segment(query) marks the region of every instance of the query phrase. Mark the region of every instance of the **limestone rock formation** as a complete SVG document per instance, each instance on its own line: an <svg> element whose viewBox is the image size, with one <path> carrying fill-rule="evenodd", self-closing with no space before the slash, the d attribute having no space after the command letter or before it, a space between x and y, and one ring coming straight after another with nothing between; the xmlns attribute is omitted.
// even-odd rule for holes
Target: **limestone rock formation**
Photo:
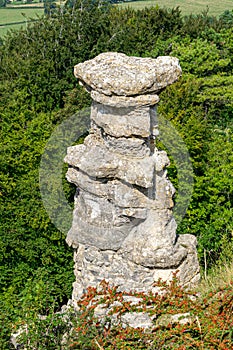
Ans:
<svg viewBox="0 0 233 350"><path fill-rule="evenodd" d="M159 57L156 59L146 58L142 59L137 57L129 57L122 53L108 52L110 53L103 53L91 60L76 65L74 70L75 76L89 88L106 95L132 96L150 93L157 93L170 84L171 84L179 78L181 74L181 69L177 58L168 56Z"/></svg>
<svg viewBox="0 0 233 350"><path fill-rule="evenodd" d="M67 237L67 243L74 248L75 274L76 278L73 291L73 300L78 300L85 291L88 286L95 286L104 279L126 291L132 290L147 291L153 288L154 281L161 277L165 280L171 279L173 272L177 271L182 285L195 284L199 278L199 268L196 251L196 240L194 236L188 235L176 236L176 223L172 214L174 189L167 177L166 167L170 164L166 152L157 150L154 140L158 134L158 123L156 113L156 105L159 100L157 93L177 80L182 73L177 59L173 57L160 57L156 59L132 57L113 52L101 54L94 59L75 66L75 75L90 93L93 100L91 111L91 129L83 144L69 147L65 160L69 165L67 179L77 186L72 226Z"/></svg>

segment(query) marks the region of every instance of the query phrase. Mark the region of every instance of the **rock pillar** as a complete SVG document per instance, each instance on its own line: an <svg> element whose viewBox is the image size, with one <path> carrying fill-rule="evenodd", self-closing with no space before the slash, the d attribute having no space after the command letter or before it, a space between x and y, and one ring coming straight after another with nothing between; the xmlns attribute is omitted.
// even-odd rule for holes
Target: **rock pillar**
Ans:
<svg viewBox="0 0 233 350"><path fill-rule="evenodd" d="M177 271L181 284L188 285L196 283L199 278L199 268L196 251L196 240L193 235L176 235L176 223L172 214L174 188L166 176L166 167L169 163L166 152L157 150L154 140L158 132L156 105L159 101L158 95L160 91L177 80L182 73L177 58L165 56L156 59L131 57L118 53L103 53L93 59L75 66L75 75L90 93L93 100L91 110L91 129L83 144L69 147L65 160L69 165L67 179L77 186L72 226L67 237L67 243L74 248L75 273L76 279L73 290L73 300L78 300L89 286L97 286L103 279L125 291L136 290L145 292L153 288L154 282L160 277L165 280L171 279L173 272Z"/></svg>

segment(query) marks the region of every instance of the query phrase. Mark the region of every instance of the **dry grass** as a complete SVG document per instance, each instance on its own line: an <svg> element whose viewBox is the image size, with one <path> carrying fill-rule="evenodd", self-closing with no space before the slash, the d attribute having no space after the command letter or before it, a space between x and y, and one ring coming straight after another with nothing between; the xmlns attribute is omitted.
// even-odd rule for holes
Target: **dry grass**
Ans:
<svg viewBox="0 0 233 350"><path fill-rule="evenodd" d="M233 261L230 263L225 263L227 262L218 265L212 268L212 269L205 279L204 276L197 288L197 291L201 293L202 295L207 293L210 291L218 290L225 287L232 285L233 279Z"/></svg>

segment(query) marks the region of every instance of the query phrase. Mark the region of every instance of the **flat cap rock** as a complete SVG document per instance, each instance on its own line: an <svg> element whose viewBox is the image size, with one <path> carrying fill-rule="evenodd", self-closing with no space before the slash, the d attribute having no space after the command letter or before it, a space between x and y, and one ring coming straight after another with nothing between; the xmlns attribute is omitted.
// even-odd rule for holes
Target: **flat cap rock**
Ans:
<svg viewBox="0 0 233 350"><path fill-rule="evenodd" d="M110 52L102 53L93 59L80 63L74 67L74 74L88 90L94 90L105 95L132 96L146 94L154 94L159 92L167 86L175 82L181 75L181 68L177 58L168 56L162 56L155 59L149 58L144 58L129 56L122 53Z"/></svg>

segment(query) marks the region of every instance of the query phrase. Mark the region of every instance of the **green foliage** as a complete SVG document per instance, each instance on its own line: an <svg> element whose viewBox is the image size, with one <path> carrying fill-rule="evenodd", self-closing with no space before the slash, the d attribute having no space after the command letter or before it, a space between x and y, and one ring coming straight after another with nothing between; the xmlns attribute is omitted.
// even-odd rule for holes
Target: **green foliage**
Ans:
<svg viewBox="0 0 233 350"><path fill-rule="evenodd" d="M57 313L51 312L45 316L33 316L31 315L25 318L25 324L20 325L22 333L17 339L17 343L25 345L27 349L48 350L52 350L65 349L64 344L69 338L69 334L71 327L72 315L73 314L69 313L65 315L61 313Z"/></svg>
<svg viewBox="0 0 233 350"><path fill-rule="evenodd" d="M0 210L1 214L0 233L1 260L0 268L1 318L6 320L4 328L1 349L9 349L9 340L12 322L24 319L26 309L30 315L34 312L46 313L51 306L56 310L67 301L71 294L73 278L73 251L67 247L65 236L52 225L41 200L39 185L39 169L41 156L47 141L57 124L90 103L90 99L76 84L73 74L73 65L94 55L94 46L98 44L98 38L108 14L108 9L90 1L88 12L85 7L80 14L78 1L75 8L60 10L17 33L10 33L0 48L0 82L1 90L0 113L1 122L0 187ZM69 188L66 196L72 201ZM63 111L57 109L64 105ZM99 18L99 23L93 18Z"/></svg>
<svg viewBox="0 0 233 350"><path fill-rule="evenodd" d="M211 32L211 42L205 38L192 39L188 36L181 41L179 37L175 37L170 41L171 49L171 55L178 57L184 73L182 79L177 83L166 89L161 95L161 100L159 110L162 116L171 120L185 142L191 158L194 172L194 190L189 208L184 219L178 229L178 233L190 233L197 235L198 239L201 262L204 263L204 252L207 256L207 266L213 264L220 256L226 239L230 243L232 228L232 179L231 170L233 165L232 160L232 122L233 102L232 98L233 86L230 73L232 70L231 45L226 36L226 31L231 38L231 30L223 30L218 33ZM177 174L174 163L169 171L170 177L178 190Z"/></svg>
<svg viewBox="0 0 233 350"><path fill-rule="evenodd" d="M56 13L56 6L57 6L55 2L52 0L45 0L44 3L44 14L48 16L50 16L54 13Z"/></svg>
<svg viewBox="0 0 233 350"><path fill-rule="evenodd" d="M105 35L106 27L109 22L108 17L108 10L106 7L98 6L98 2L93 3L88 0L89 7L83 7L82 11L78 10L83 3L77 1L74 8L67 8L59 10L49 16L44 18L33 24L29 24L26 30L19 31L8 36L0 52L1 70L1 80L5 83L3 88L9 99L15 102L20 94L21 104L29 105L37 111L48 111L65 105L63 99L65 91L73 89L76 85L76 81L73 75L73 66L79 62L84 61L104 49Z"/></svg>
<svg viewBox="0 0 233 350"><path fill-rule="evenodd" d="M197 178L196 189L193 198L193 204L197 199L199 202L197 206L191 205L188 215L189 225L189 230L194 231L199 237L199 250L207 250L210 255L211 262L217 258L223 242L227 237L228 242L230 241L232 232L232 216L233 194L232 179L233 153L232 132L228 129L224 131L214 129L210 142L207 157L208 161L206 165L206 170L204 176Z"/></svg>
<svg viewBox="0 0 233 350"><path fill-rule="evenodd" d="M188 72L196 77L206 77L223 71L227 68L231 61L230 57L225 56L224 54L227 54L227 49L219 50L216 43L210 42L206 39L198 38L193 40L186 38L180 43L175 43L172 47L171 55L179 58L182 69L184 73Z"/></svg>
<svg viewBox="0 0 233 350"><path fill-rule="evenodd" d="M220 21L223 23L224 27L231 28L233 23L233 11L231 10L225 10L220 16Z"/></svg>
<svg viewBox="0 0 233 350"><path fill-rule="evenodd" d="M223 23L217 17L209 15L209 10L207 7L207 9L203 11L199 14L191 14L184 17L184 21L183 32L184 34L189 36L194 39L195 38L202 37L207 32L213 30L217 32L222 27Z"/></svg>
<svg viewBox="0 0 233 350"><path fill-rule="evenodd" d="M134 11L132 8L122 9L114 7L111 11L110 32L111 36L109 40L108 49L115 51L120 51L130 55L140 55L144 56L147 50L152 50L156 45L157 40L165 41L171 36L171 32L175 35L182 28L182 20L180 10L177 8L171 10L169 9L162 9L158 7L146 8L139 11Z"/></svg>
<svg viewBox="0 0 233 350"><path fill-rule="evenodd" d="M200 79L199 84L195 84L194 78L184 77L182 81L171 87L162 95L161 104L159 111L173 122L179 132L187 147L191 158L194 172L194 190L189 208L185 217L178 228L178 233L190 233L198 236L198 240L200 257L203 259L204 250L208 252L208 266L216 261L221 253L222 241L227 238L229 243L232 230L232 198L233 198L231 170L233 166L232 156L233 152L232 144L232 125L229 117L225 118L222 112L215 104L208 111L200 105L199 96L202 82ZM175 175L174 184L179 189L173 164L170 170L170 179ZM216 109L222 117L216 121ZM228 125L228 128L222 128L222 125ZM224 98L223 94L220 98ZM228 110L232 110L231 106Z"/></svg>
<svg viewBox="0 0 233 350"><path fill-rule="evenodd" d="M5 7L6 7L6 2L7 4L6 0L0 0L0 8Z"/></svg>

